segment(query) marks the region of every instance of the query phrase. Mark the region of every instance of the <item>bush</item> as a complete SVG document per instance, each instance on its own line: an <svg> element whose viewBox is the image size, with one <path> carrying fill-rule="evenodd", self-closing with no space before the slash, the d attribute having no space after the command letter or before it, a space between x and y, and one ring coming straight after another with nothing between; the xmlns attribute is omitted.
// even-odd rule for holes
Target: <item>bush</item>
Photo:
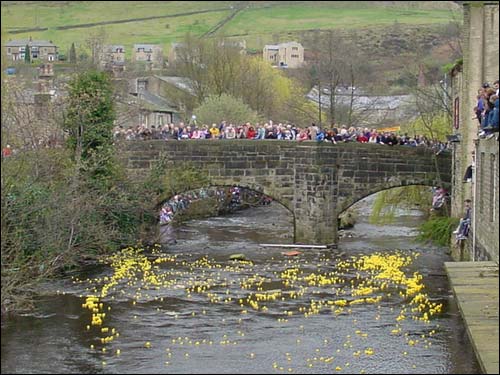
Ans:
<svg viewBox="0 0 500 375"><path fill-rule="evenodd" d="M420 227L420 233L417 239L422 242L431 241L438 245L445 246L449 246L450 240L453 230L455 230L459 223L459 219L451 217L434 217L424 223Z"/></svg>
<svg viewBox="0 0 500 375"><path fill-rule="evenodd" d="M248 122L255 123L258 119L257 112L254 111L240 99L231 96L223 93L221 96L213 95L209 96L203 103L203 104L194 110L195 113L200 124L207 124L218 123L222 120L235 124L240 124Z"/></svg>

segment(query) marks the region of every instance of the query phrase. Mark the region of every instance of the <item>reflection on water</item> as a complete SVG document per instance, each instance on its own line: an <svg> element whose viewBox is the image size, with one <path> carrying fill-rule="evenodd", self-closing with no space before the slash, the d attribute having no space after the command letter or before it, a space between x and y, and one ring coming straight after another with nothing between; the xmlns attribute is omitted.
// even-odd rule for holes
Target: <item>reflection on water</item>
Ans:
<svg viewBox="0 0 500 375"><path fill-rule="evenodd" d="M91 314L81 306L86 295L92 292L94 284L74 283L70 279L48 283L35 313L19 317L2 325L2 373L233 373L237 372L252 373L479 373L443 269L443 261L449 260L442 248L418 245L412 241L419 216L411 215L398 217L398 224L379 227L369 224L366 216L361 216L350 238L343 238L338 250L303 250L303 254L295 258L285 258L280 249L259 247L258 243L291 243L293 235L292 219L284 208L275 203L228 216L194 221L168 233L178 241L169 245L167 252L176 259L175 266L161 265L172 283L169 288L140 290L125 283L103 301L111 308L106 317L106 325L120 331L120 336L106 346L107 353L89 348L101 337L95 329L85 330ZM279 276L285 269L298 268L305 274L335 272L336 264L352 255L372 254L376 251L393 252L396 248L407 254L417 251L421 254L408 269L408 276L417 270L423 277L429 300L444 303L445 312L428 324L408 319L401 322L402 335L392 335L401 306L400 297L385 298L378 308L376 304L359 304L337 315L326 309L307 317L298 311L317 301L335 297L335 289L309 285L300 299L284 298L269 303L267 311L253 311L250 307L245 315L236 300L245 297L251 290L242 289L241 283L257 274L267 281L261 285L264 290L285 289ZM220 303L210 303L204 294L186 294L186 287L191 281L217 280L212 292L221 298ZM228 258L233 253L244 253L255 266L242 265L239 269ZM102 277L112 275L109 267L99 266L78 277ZM221 268L193 267L193 263L205 256L212 265L219 264ZM350 288L349 280L356 279L354 273L346 275L346 284L336 289Z"/></svg>

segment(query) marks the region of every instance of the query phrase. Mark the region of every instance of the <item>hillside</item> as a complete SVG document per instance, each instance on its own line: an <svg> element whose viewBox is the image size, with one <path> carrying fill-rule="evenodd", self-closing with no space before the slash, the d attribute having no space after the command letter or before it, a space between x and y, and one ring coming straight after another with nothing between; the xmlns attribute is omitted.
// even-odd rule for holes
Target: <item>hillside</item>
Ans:
<svg viewBox="0 0 500 375"><path fill-rule="evenodd" d="M216 1L166 1L161 2L147 1L113 2L98 1L94 2L58 1L30 2L14 1L2 1L1 16L3 31L7 33L6 40L28 38L52 40L59 46L61 52L65 53L73 42L79 48L84 48L86 37L97 29L104 28L110 44L124 44L128 55L134 43L160 43L167 53L172 42L179 41L186 32L205 36L221 35L245 38L249 48L259 50L266 44L290 37L301 31L333 29L342 30L356 30L385 27L393 24L430 26L446 24L454 18L452 10L456 6L451 2L277 2L260 1L246 2Z"/></svg>

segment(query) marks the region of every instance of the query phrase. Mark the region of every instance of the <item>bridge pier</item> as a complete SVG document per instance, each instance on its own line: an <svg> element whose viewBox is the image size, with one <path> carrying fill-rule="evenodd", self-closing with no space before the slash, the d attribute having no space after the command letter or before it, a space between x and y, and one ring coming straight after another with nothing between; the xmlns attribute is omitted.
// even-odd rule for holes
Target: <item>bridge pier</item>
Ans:
<svg viewBox="0 0 500 375"><path fill-rule="evenodd" d="M295 219L295 242L317 245L330 245L337 242L337 219L335 207L337 184L337 169L332 164L326 165L320 165L309 163L303 166L299 165L296 167L294 196L293 207Z"/></svg>

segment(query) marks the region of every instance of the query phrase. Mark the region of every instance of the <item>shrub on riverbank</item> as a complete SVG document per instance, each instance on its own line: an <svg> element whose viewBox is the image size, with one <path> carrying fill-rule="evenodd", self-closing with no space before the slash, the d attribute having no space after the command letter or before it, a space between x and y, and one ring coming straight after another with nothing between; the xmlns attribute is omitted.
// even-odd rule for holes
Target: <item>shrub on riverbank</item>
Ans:
<svg viewBox="0 0 500 375"><path fill-rule="evenodd" d="M115 250L124 244L136 243L145 229L157 221L152 212L151 197L147 189L137 188L127 180L123 169L116 159L111 131L114 113L109 79L104 74L95 72L84 72L71 81L64 126L69 134L68 148L24 150L2 161L1 194L1 304L2 314L30 306L32 296L43 279L53 276L58 272L75 266L86 260Z"/></svg>
<svg viewBox="0 0 500 375"><path fill-rule="evenodd" d="M140 236L143 222L148 222L145 202L141 200L141 195L135 195L123 179L117 179L107 193L96 188L84 180L74 179L75 165L71 160L69 152L61 149L42 149L19 154L2 162L1 217L1 270L2 274L1 291L2 313L30 306L31 297L42 280L53 276L63 270L74 267L84 261L115 250L122 244L135 243ZM151 220L155 219L151 214Z"/></svg>
<svg viewBox="0 0 500 375"><path fill-rule="evenodd" d="M416 239L423 242L431 241L436 244L442 246L449 246L452 233L457 227L460 219L444 216L438 216L432 218L425 222L420 226L420 233Z"/></svg>

